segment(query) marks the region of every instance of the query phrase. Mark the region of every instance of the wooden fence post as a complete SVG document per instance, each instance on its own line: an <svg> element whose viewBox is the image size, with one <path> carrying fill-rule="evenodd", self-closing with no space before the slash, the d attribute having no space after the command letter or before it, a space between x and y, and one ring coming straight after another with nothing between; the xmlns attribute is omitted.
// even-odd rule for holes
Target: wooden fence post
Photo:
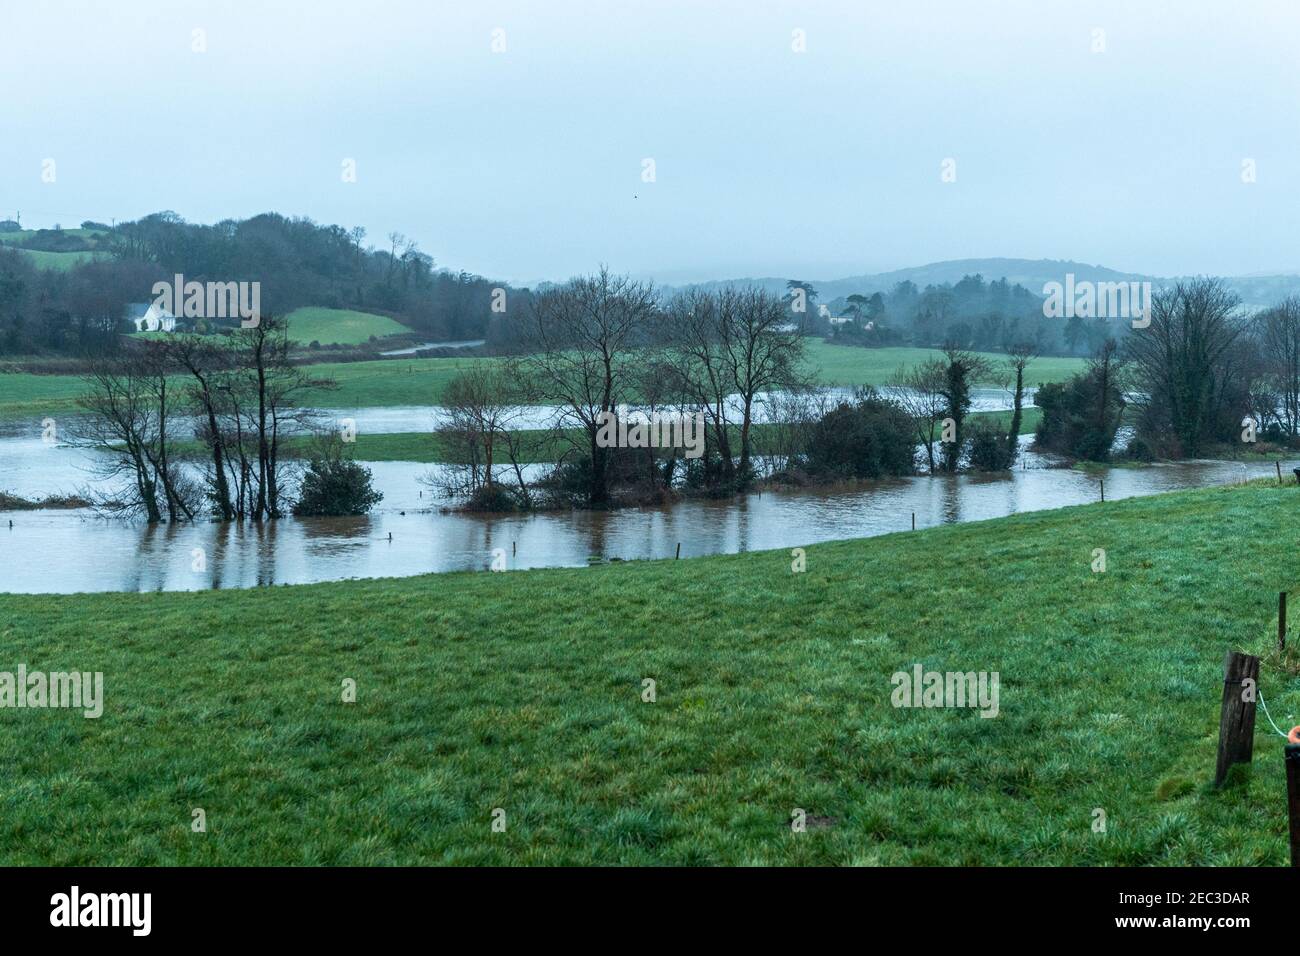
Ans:
<svg viewBox="0 0 1300 956"><path fill-rule="evenodd" d="M1104 483L1104 479L1100 479L1100 488L1101 496L1100 498L1101 502L1105 502Z"/></svg>
<svg viewBox="0 0 1300 956"><path fill-rule="evenodd" d="M916 529L915 512L911 512L911 528L914 532Z"/></svg>
<svg viewBox="0 0 1300 956"><path fill-rule="evenodd" d="M679 541L676 546L676 554L675 559L680 559L680 553L681 545Z"/></svg>
<svg viewBox="0 0 1300 956"><path fill-rule="evenodd" d="M1277 473L1277 477L1279 486L1281 486L1283 482L1281 473L1280 468L1280 460L1275 462Z"/></svg>
<svg viewBox="0 0 1300 956"><path fill-rule="evenodd" d="M1287 592L1279 592L1278 601L1278 636L1279 652L1285 651L1286 635Z"/></svg>
<svg viewBox="0 0 1300 956"><path fill-rule="evenodd" d="M1300 867L1300 745L1286 744L1284 750L1287 784L1291 867Z"/></svg>
<svg viewBox="0 0 1300 956"><path fill-rule="evenodd" d="M1222 785L1232 764L1252 762L1256 705L1254 693L1247 701L1243 692L1244 681L1250 679L1257 688L1259 672L1259 658L1229 649L1226 656L1217 763L1214 784L1217 788Z"/></svg>

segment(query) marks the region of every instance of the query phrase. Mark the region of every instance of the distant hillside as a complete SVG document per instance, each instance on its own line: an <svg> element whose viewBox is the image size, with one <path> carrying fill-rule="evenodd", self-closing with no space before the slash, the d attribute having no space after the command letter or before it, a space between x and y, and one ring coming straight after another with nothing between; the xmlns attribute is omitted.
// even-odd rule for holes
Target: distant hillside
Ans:
<svg viewBox="0 0 1300 956"><path fill-rule="evenodd" d="M804 276L744 278L693 284L692 288L713 288L730 284L755 286L776 293L785 293L788 277L810 281L822 302L833 302L855 293L889 292L898 282L911 281L922 291L927 285L955 284L965 276L980 274L987 281L1005 279L1040 296L1046 282L1063 282L1066 274L1072 273L1077 281L1150 281L1157 287L1174 282L1176 278L1118 271L1107 267L1066 260L1003 258L982 258L943 261L886 272L832 279L820 279ZM1277 274L1224 277L1226 284L1241 297L1246 306L1254 308L1267 306L1289 295L1300 295L1300 274Z"/></svg>
<svg viewBox="0 0 1300 956"><path fill-rule="evenodd" d="M305 307L294 310L287 315L289 337L294 341L306 344L315 341L322 345L339 344L355 345L376 338L411 333L411 329L388 317L359 311L312 307Z"/></svg>
<svg viewBox="0 0 1300 956"><path fill-rule="evenodd" d="M38 268L65 271L76 265L94 260L97 252L103 249L102 242L106 237L106 229L92 228L31 230L33 229L0 232L0 246L19 250L26 254Z"/></svg>

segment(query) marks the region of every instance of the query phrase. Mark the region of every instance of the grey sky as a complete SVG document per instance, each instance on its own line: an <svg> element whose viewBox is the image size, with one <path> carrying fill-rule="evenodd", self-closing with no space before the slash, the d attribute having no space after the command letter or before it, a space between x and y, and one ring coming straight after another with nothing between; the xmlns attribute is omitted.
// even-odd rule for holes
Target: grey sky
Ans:
<svg viewBox="0 0 1300 956"><path fill-rule="evenodd" d="M961 257L1067 258L1154 274L1287 272L1300 266L1295 240L1300 200L1299 5L1289 2L961 2L574 2L258 1L0 2L0 216L22 209L25 226L132 218L165 208L202 223L272 210L367 229L373 243L395 229L413 238L442 265L518 281L563 278L599 264L673 281L759 274L827 278ZM957 182L941 183L941 162L956 159ZM340 181L345 157L357 162L357 183ZM1258 182L1242 183L1242 160L1254 159ZM655 159L656 183L641 182L644 158ZM206 30L207 53L192 52L195 28ZM41 182L42 160L53 158L57 181ZM506 52L491 52L493 29L505 30ZM794 29L806 31L807 53L792 51ZM1105 53L1092 53L1094 28L1105 30Z"/></svg>

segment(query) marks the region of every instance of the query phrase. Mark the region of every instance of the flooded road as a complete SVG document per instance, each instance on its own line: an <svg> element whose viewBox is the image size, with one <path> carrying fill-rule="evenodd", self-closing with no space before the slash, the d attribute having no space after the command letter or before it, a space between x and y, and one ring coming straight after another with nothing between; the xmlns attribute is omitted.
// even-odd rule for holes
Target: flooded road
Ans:
<svg viewBox="0 0 1300 956"><path fill-rule="evenodd" d="M1102 476L1108 500L1225 483L1274 474L1273 463L1195 462L1107 470L1097 475L1049 467L1037 456L1025 453L1025 469L998 476L916 477L885 481L841 491L766 492L729 501L689 500L667 507L490 517L443 514L421 480L438 466L400 462L368 463L385 501L367 518L285 519L260 526L205 523L158 526L98 519L85 510L0 512L0 592L150 591L248 587L463 570L487 570L499 548L509 569L586 565L591 558L629 560L672 557L680 541L682 557L799 546L828 540L871 536L909 529L913 511L919 528L1097 501ZM31 425L9 426L0 435L0 488L28 497L73 490L93 479L93 453L45 443ZM373 410L400 418L402 410ZM1282 465L1288 477L1295 462Z"/></svg>

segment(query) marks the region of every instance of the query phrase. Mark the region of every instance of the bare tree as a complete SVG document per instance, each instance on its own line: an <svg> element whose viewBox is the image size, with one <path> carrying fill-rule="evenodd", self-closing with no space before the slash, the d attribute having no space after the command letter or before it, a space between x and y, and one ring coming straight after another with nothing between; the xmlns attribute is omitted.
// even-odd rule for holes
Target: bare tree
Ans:
<svg viewBox="0 0 1300 956"><path fill-rule="evenodd" d="M170 361L192 380L188 397L201 423L198 434L207 447L212 460L212 469L208 477L211 498L218 517L225 521L232 520L236 515L226 470L227 452L219 419L224 413L222 397L227 390L229 374L229 360L224 351L196 336L180 335L164 340Z"/></svg>
<svg viewBox="0 0 1300 956"><path fill-rule="evenodd" d="M1225 429L1235 419L1238 424L1246 408L1246 370L1233 353L1245 325L1236 312L1240 299L1216 279L1197 278L1160 291L1152 297L1149 326L1126 337L1125 347L1138 391L1142 394L1138 427L1153 445L1172 444L1174 453L1194 457L1200 454L1207 443L1226 435Z"/></svg>
<svg viewBox="0 0 1300 956"><path fill-rule="evenodd" d="M1300 433L1300 297L1293 296L1256 316L1255 324L1264 367L1264 382L1268 393L1276 401L1260 403L1260 412L1275 416L1286 435L1293 437ZM1276 406L1268 412L1268 404Z"/></svg>
<svg viewBox="0 0 1300 956"><path fill-rule="evenodd" d="M264 314L256 326L235 332L232 356L239 372L225 392L231 419L226 428L238 449L237 484L241 491L237 513L257 520L282 518L286 510L286 465L281 456L285 439L322 430L324 426L319 414L301 404L308 391L335 388L334 380L314 378L290 361L287 327L283 320Z"/></svg>
<svg viewBox="0 0 1300 956"><path fill-rule="evenodd" d="M166 363L156 343L133 349L117 357L92 359L85 381L87 389L78 402L89 414L70 438L70 443L104 452L100 474L103 479L125 479L94 499L102 511L129 516L143 514L150 525L163 521L164 510L172 522L193 517L194 490L185 482L171 453L171 437L168 433L170 410Z"/></svg>
<svg viewBox="0 0 1300 956"><path fill-rule="evenodd" d="M731 375L741 406L739 486L744 487L751 478L752 426L756 398L765 393L779 389L800 389L809 385L803 371L805 355L804 339L786 323L784 306L781 300L762 290L748 290L737 294L736 307L724 310L723 341Z"/></svg>
<svg viewBox="0 0 1300 956"><path fill-rule="evenodd" d="M733 490L742 490L752 479L753 428L756 411L765 395L778 390L798 390L806 387L804 341L789 321L785 301L762 291L729 287L712 292L695 290L676 296L669 306L668 337L677 387L704 415L717 456L721 482ZM732 455L731 426L739 428L739 461Z"/></svg>
<svg viewBox="0 0 1300 956"><path fill-rule="evenodd" d="M944 393L944 364L937 360L930 360L911 367L900 367L887 387L889 397L899 402L914 422L917 441L925 450L930 475L936 473L935 447L941 422L946 415L947 403Z"/></svg>
<svg viewBox="0 0 1300 956"><path fill-rule="evenodd" d="M733 365L727 342L727 329L735 323L734 313L738 307L738 294L725 288L716 293L693 290L675 296L668 307L666 336L670 344L667 361L675 388L682 396L687 408L704 416L708 436L703 464L707 485L735 484L735 464L731 449L729 400L735 388Z"/></svg>
<svg viewBox="0 0 1300 956"><path fill-rule="evenodd" d="M528 492L519 457L525 449L513 433L521 426L525 413L518 400L518 390L510 371L496 366L476 365L460 373L450 381L441 398L447 417L436 432L443 457L449 468L443 487L451 496L476 498L482 488L489 502L493 500L498 470L504 466L513 472L522 501L527 504Z"/></svg>
<svg viewBox="0 0 1300 956"><path fill-rule="evenodd" d="M578 445L591 464L587 497L590 505L603 506L609 503L609 451L598 444L597 437L603 414L614 413L619 402L629 397L629 381L637 346L644 343L647 329L658 308L653 286L615 275L603 267L596 275L574 279L562 287L539 294L532 301L524 319L523 338L530 353L520 360L532 400L559 404L560 410L553 427L560 440L568 440L572 430L579 431Z"/></svg>

